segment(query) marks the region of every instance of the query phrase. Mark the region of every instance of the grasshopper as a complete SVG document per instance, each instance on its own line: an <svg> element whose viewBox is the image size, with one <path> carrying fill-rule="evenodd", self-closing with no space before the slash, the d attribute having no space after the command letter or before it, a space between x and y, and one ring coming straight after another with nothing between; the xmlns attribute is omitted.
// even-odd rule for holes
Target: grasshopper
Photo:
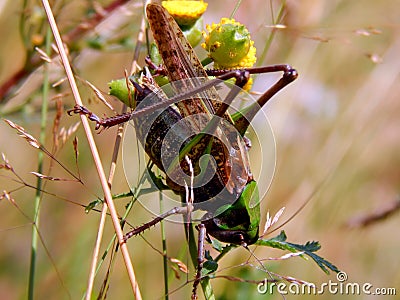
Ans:
<svg viewBox="0 0 400 300"><path fill-rule="evenodd" d="M166 184L184 199L188 196L184 185L194 177L200 179L192 185L194 209L201 209L207 211L199 224L199 249L202 249L201 241L206 234L224 242L244 246L252 244L258 240L260 215L257 184L254 180L250 170L248 155L249 146L245 136L246 131L252 120L261 107L274 95L298 77L297 71L288 65L277 65L234 70L216 70L206 71L175 21L161 5L149 3L146 8L148 19L153 36L163 60L163 66L176 96L168 97L156 86L150 75L145 75L141 83L132 80L136 93L137 107L132 112L109 118L101 119L82 106L77 106L68 112L84 114L96 123L96 128L107 128L133 119L137 131L137 135L146 152L154 164L166 174ZM233 89L222 102L215 87L223 80L235 77L237 87L243 87L251 74L283 72L283 76L258 99L256 103L231 116L227 111L230 105L240 89ZM164 215L128 233L126 239L148 228L162 219ZM199 254L199 264L193 291L200 281L200 271L202 256ZM210 159L205 165L201 163L201 158L206 153ZM190 165L188 161L192 163L194 171L190 172ZM218 77L209 81L208 75Z"/></svg>

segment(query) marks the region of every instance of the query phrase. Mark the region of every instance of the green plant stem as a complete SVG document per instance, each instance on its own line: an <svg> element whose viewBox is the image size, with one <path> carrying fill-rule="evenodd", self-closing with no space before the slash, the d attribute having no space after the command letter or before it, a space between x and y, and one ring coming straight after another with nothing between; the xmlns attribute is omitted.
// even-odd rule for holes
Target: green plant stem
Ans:
<svg viewBox="0 0 400 300"><path fill-rule="evenodd" d="M265 60L265 58L268 52L274 38L277 30L276 28L272 28L271 34L269 36L265 44L265 46L263 49L263 51L257 60L258 61L257 65L261 65ZM271 6L272 17L273 19L273 24L275 25L280 23L283 17L284 11L285 11L286 1L282 1L282 3L277 16L275 20L274 18L272 8Z"/></svg>
<svg viewBox="0 0 400 300"><path fill-rule="evenodd" d="M40 176L37 176L36 191L34 207L34 213L32 231L31 251L30 262L29 278L28 291L28 299L33 299L34 297L35 272L36 270L38 238L38 232L40 217L40 208L42 185L42 180ZM43 81L42 94L41 119L41 125L39 141L43 145L45 144L48 107L49 82L48 73L48 68L46 64L43 67ZM46 33L46 53L50 55L51 47L51 31L49 27ZM42 173L43 167L43 152L39 150L38 155L38 173Z"/></svg>
<svg viewBox="0 0 400 300"><path fill-rule="evenodd" d="M231 19L234 18L235 15L238 9L241 4L242 1L240 0L238 0L235 6L233 11L232 12L230 16Z"/></svg>
<svg viewBox="0 0 400 300"><path fill-rule="evenodd" d="M165 232L164 221L161 221L160 227L161 233L162 244L163 258L163 265L164 285L164 289L165 299L168 300L169 298L168 294L169 294L168 266L167 249L166 237ZM161 215L164 211L163 200L163 195L161 191L159 193L160 213Z"/></svg>

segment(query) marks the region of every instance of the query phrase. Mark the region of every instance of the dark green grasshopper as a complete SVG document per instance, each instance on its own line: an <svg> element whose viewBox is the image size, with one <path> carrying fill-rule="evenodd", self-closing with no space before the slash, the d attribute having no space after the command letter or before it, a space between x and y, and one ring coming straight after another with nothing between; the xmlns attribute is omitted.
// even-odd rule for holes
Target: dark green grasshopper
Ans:
<svg viewBox="0 0 400 300"><path fill-rule="evenodd" d="M200 184L196 182L193 189L195 209L202 209L208 211L201 223L205 226L207 233L221 241L241 245L254 244L258 238L260 214L257 186L251 174L248 158L248 146L244 135L251 121L260 108L276 93L297 78L297 71L288 65L277 65L229 71L214 70L207 73L203 68L195 53L172 17L158 4L150 4L146 7L148 20L164 64L164 70L178 95L168 99L158 89L149 76L140 84L134 82L138 96L139 103L133 112L104 119L100 119L83 107L75 107L72 112L84 114L97 123L97 128L102 127L107 128L126 121L132 118L136 126L137 135L146 152L159 169L167 173L167 185L184 199L186 195L184 182L189 183L190 176L200 177ZM214 86L225 80L234 77L239 88L247 82L250 74L283 71L281 79L277 82L258 99L257 103L247 108L241 113L230 116L227 111L230 103L239 91L234 89L222 102ZM205 153L209 153L212 162L200 166L200 159ZM179 145L178 151L162 151L162 147L173 148L174 144ZM190 174L186 156L194 165L194 174ZM147 227L144 225L126 236L131 236ZM220 80L206 80L209 74L216 76ZM140 100L145 98L147 103L141 105ZM169 133L168 142L162 139ZM180 122L186 118L188 122ZM174 108L167 105L174 104Z"/></svg>

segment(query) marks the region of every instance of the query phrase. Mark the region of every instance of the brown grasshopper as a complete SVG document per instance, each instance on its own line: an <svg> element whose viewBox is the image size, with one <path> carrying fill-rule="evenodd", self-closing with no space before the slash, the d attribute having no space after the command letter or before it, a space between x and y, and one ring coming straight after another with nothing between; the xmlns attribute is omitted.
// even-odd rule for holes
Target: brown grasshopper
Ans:
<svg viewBox="0 0 400 300"><path fill-rule="evenodd" d="M288 65L276 65L234 70L216 70L206 71L175 21L159 4L148 4L146 8L148 21L160 54L163 60L163 67L172 86L174 96L168 97L155 85L150 76L145 76L141 83L131 81L136 90L137 107L130 113L109 118L101 119L83 107L77 106L69 112L84 114L97 123L96 128L107 128L133 119L137 131L137 135L146 152L157 167L165 173L167 185L184 200L187 196L185 186L193 177L200 179L193 184L193 208L207 211L199 226L201 237L205 236L205 232L223 242L245 246L255 243L258 239L260 213L257 187L250 170L248 155L248 144L244 136L249 125L258 111L274 95L298 77L297 71ZM251 74L266 73L283 72L283 76L259 98L255 104L232 116L227 111L240 89L233 89L222 102L215 86L230 78L235 78L237 87L243 87ZM126 239L148 228L163 219L164 215L128 233ZM194 285L194 296L196 287L200 280L200 267L202 259L200 255L198 271ZM209 162L201 164L201 157L205 154L209 154ZM217 76L217 79L209 80L208 75ZM190 172L190 163L194 166L194 171Z"/></svg>
<svg viewBox="0 0 400 300"><path fill-rule="evenodd" d="M297 72L290 65L277 65L227 71L223 70L205 70L188 42L172 17L158 4L149 4L146 9L151 29L164 63L164 68L170 81L182 93L168 99L154 88L154 83L145 83L141 86L133 82L142 99L152 91L154 96L145 107L139 105L133 112L104 119L100 119L83 107L75 107L72 112L84 114L97 123L97 128L102 127L106 128L133 119L139 132L138 136L151 160L163 171L167 171L162 162L161 155L162 138L179 121L186 118L185 126L181 125L172 132L172 136L168 142L172 144L177 142L179 136L192 137L179 145L183 148L179 153L179 162L171 167L167 175L167 184L173 191L185 197L184 183L177 174L179 165L189 177L187 163L183 157L187 155L195 167L195 176L199 171L199 159L211 144L210 155L215 160L216 168L211 180L206 184L194 186L194 203L200 208L210 212L204 222L207 233L225 242L246 245L254 243L258 237L258 227L251 230L229 230L221 229L210 220L217 216L213 213L226 204L232 204L237 201L245 188L253 180L248 163L246 142L243 137L251 121L259 109L276 93L297 78ZM258 99L257 103L245 109L243 113L233 119L227 112L230 103L239 91L234 89L222 102L214 86L224 79L235 78L237 86L242 87L247 81L250 74L277 72L284 72L282 77ZM217 80L206 80L208 75L219 75ZM171 104L175 104L179 111L167 106ZM238 224L243 224L243 220L236 217ZM187 118L195 115L199 118ZM168 108L160 113L161 108ZM231 228L236 228L234 221ZM221 141L224 137L225 146ZM201 205L208 201L208 205Z"/></svg>

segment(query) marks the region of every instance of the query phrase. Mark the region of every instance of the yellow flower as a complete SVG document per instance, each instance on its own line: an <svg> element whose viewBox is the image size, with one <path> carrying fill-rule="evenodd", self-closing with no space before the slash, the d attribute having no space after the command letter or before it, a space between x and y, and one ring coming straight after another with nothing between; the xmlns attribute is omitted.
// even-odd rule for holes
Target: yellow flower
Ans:
<svg viewBox="0 0 400 300"><path fill-rule="evenodd" d="M180 26L190 26L194 24L202 15L205 11L208 5L209 4L202 1L182 1L176 0L178 1L162 1L162 5L176 21Z"/></svg>

